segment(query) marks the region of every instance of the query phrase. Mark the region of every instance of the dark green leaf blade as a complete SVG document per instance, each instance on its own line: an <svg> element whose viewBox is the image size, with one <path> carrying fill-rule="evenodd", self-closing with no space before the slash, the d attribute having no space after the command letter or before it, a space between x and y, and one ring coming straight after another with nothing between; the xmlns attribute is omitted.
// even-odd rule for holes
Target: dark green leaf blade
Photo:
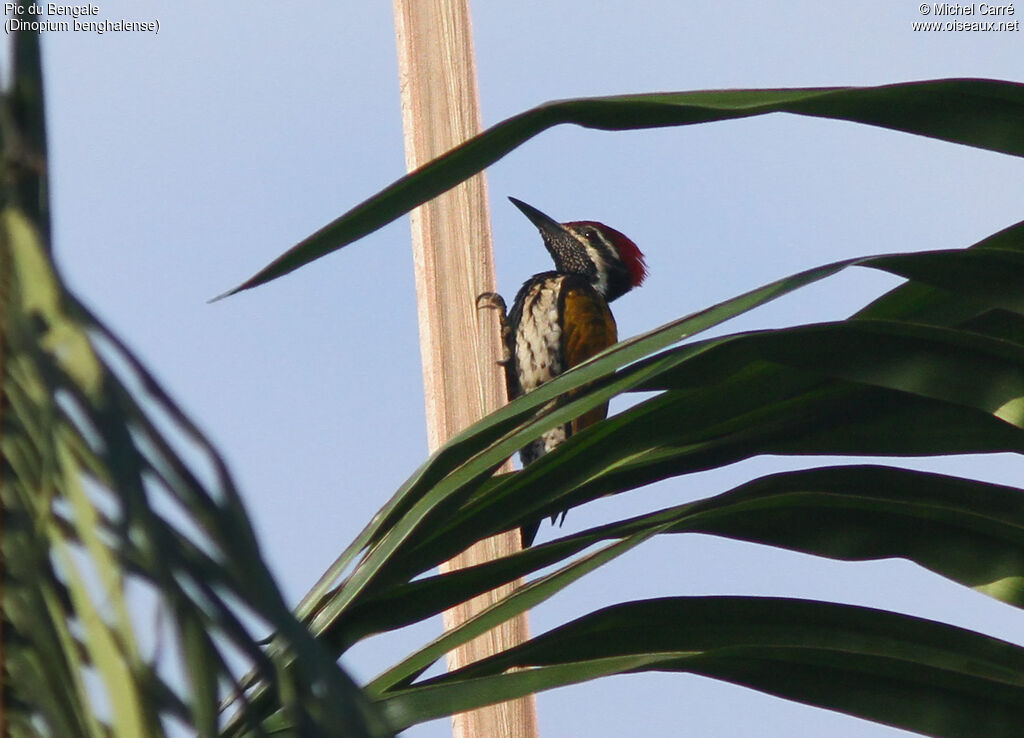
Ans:
<svg viewBox="0 0 1024 738"><path fill-rule="evenodd" d="M705 533L849 561L890 558L907 558L949 579L1019 607L1024 607L1024 490L972 480L886 466L852 465L809 469L765 476L716 496L583 531L480 566L421 579L393 587L365 603L335 624L347 642L387 629L405 626L436 614L464 600L567 559L600 541L661 533ZM458 528L445 535L461 535Z"/></svg>
<svg viewBox="0 0 1024 738"><path fill-rule="evenodd" d="M881 322L855 321L727 337L709 342L697 353L685 346L629 368L625 373L646 371L652 377L641 387L669 390L571 438L555 452L489 488L478 507L436 522L429 529L436 551L420 561L455 553L474 534L495 533L492 527L555 511L670 476L728 463L762 453L895 455L1019 450L1024 442L1019 404L1024 391L1024 349L1013 344L950 329ZM470 518L465 528L456 531L453 527Z"/></svg>
<svg viewBox="0 0 1024 738"><path fill-rule="evenodd" d="M1018 607L1024 607L1024 490L951 476L883 466L853 465L803 470L772 475L752 481L726 493L679 508L679 521L670 532L703 532L845 560L907 558L943 576ZM663 524L670 510L649 516L651 525ZM621 526L627 531L636 530L636 524Z"/></svg>
<svg viewBox="0 0 1024 738"><path fill-rule="evenodd" d="M1024 84L980 79L944 79L859 88L849 87L764 90L729 90L643 94L549 102L501 122L389 186L294 246L244 283L220 296L224 297L266 283L361 238L486 168L532 137L553 126L568 123L604 130L622 130L686 125L779 112L838 119L874 125L1019 156L1024 154Z"/></svg>
<svg viewBox="0 0 1024 738"><path fill-rule="evenodd" d="M384 709L398 726L437 717L437 705L457 703L462 709L532 691L571 684L611 672L654 669L702 674L791 699L935 736L1017 736L1024 713L1024 648L942 623L867 608L785 598L679 597L626 603L606 608L537 637L516 649L398 692L384 700ZM525 672L504 673L512 667L529 669Z"/></svg>
<svg viewBox="0 0 1024 738"><path fill-rule="evenodd" d="M957 277L960 272L954 268L944 270L939 267L929 270L934 274L938 269L943 271L941 285L915 279L921 275L906 275L911 281L892 290L875 300L855 314L853 318L901 320L939 325L960 325L976 317L987 306L978 304L972 300L965 300L964 296L943 288L951 284L960 285ZM967 251L988 250L995 252L1024 252L1024 220L1006 228L969 247Z"/></svg>

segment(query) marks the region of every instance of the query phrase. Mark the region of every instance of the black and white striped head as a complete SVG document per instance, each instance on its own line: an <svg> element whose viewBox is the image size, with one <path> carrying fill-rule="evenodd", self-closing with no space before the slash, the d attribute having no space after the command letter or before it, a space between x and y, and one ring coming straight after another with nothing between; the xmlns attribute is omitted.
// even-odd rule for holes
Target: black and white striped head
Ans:
<svg viewBox="0 0 1024 738"><path fill-rule="evenodd" d="M539 229L545 245L554 260L556 271L582 275L588 278L596 290L609 302L624 294L644 281L647 271L643 254L631 240L619 231L598 222L582 221L559 223L535 208L510 196L510 201Z"/></svg>

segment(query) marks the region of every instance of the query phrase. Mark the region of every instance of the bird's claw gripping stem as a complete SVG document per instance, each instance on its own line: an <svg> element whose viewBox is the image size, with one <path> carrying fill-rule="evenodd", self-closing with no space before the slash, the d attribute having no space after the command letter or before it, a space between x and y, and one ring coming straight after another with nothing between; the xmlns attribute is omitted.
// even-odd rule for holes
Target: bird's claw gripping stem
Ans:
<svg viewBox="0 0 1024 738"><path fill-rule="evenodd" d="M508 365L511 360L511 356L508 339L511 332L511 328L508 324L507 317L507 306L502 296L495 292L484 292L477 296L476 301L476 305L477 309L493 309L499 311L499 319L501 330L503 356L497 363L502 366Z"/></svg>
<svg viewBox="0 0 1024 738"><path fill-rule="evenodd" d="M486 292L479 294L476 300L476 305L478 309L495 309L500 311L500 320L505 323L506 314L507 310L505 302L501 295L495 292Z"/></svg>

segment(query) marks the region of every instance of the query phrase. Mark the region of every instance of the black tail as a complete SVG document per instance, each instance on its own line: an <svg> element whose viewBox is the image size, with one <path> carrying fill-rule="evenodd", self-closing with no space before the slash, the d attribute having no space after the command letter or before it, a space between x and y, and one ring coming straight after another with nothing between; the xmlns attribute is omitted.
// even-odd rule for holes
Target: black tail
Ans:
<svg viewBox="0 0 1024 738"><path fill-rule="evenodd" d="M529 548L533 543L540 527L540 520L537 520L521 527L520 529L521 537L521 544L523 549Z"/></svg>

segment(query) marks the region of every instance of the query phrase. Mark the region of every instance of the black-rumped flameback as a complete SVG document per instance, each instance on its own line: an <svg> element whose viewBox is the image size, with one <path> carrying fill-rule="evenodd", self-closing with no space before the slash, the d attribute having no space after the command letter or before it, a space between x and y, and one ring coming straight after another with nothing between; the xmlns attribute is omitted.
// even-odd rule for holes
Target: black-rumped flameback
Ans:
<svg viewBox="0 0 1024 738"><path fill-rule="evenodd" d="M511 310L506 313L504 300L496 293L485 293L478 298L478 305L500 309L504 353L503 360L509 401L528 392L617 342L617 327L608 304L644 281L647 271L643 255L636 245L622 233L598 222L582 221L559 223L526 203L509 198L539 230L544 244L554 261L555 270L536 274L526 281L516 295ZM525 467L558 446L574 433L606 417L608 406L604 404L566 424L552 429L519 451ZM539 527L538 520L521 528L523 547L531 545Z"/></svg>

